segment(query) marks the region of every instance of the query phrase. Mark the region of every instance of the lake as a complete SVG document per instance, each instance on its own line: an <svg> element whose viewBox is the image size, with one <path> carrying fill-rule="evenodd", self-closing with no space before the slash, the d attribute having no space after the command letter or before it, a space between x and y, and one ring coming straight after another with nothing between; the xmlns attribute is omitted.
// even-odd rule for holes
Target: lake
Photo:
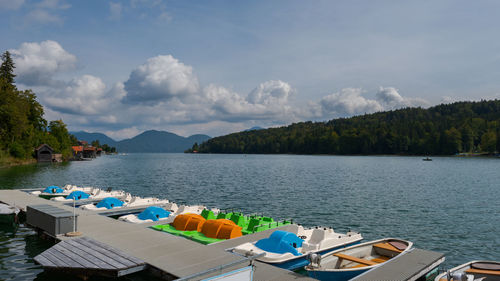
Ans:
<svg viewBox="0 0 500 281"><path fill-rule="evenodd" d="M71 184L124 190L135 195L163 197L178 203L197 204L249 213L262 213L276 218L291 219L306 226L327 226L343 233L350 229L361 232L366 241L390 236L411 240L415 247L442 252L446 255L445 267L450 267L475 259L500 260L500 158L488 158L435 157L432 162L422 161L422 157L364 156L243 155L170 154L130 154L100 157L96 160L58 164L19 166L0 170L0 189L35 188ZM39 239L29 228L21 227L14 229L0 226L0 280L71 280L66 277L55 277L42 271L31 259L51 244ZM142 279L139 274L134 280Z"/></svg>

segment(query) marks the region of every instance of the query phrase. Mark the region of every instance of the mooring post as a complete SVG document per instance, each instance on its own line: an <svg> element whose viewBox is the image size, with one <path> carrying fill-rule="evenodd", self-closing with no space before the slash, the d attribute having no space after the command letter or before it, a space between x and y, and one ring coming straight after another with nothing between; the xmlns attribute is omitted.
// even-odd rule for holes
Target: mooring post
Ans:
<svg viewBox="0 0 500 281"><path fill-rule="evenodd" d="M73 196L73 233L77 232L76 231L76 219L75 208L76 202L75 204L75 199Z"/></svg>

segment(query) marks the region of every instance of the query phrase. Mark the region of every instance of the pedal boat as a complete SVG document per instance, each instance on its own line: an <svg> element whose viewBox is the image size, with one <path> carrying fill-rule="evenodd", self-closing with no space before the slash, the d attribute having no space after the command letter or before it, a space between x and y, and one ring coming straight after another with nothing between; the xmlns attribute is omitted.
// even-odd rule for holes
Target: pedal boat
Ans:
<svg viewBox="0 0 500 281"><path fill-rule="evenodd" d="M233 252L243 255L248 256L256 255L264 253L263 257L258 258L258 260L267 263L289 270L295 270L300 269L310 263L306 258L309 253L322 253L353 245L359 243L362 239L361 233L353 232L348 232L345 234L336 233L332 228L322 228L304 229L302 225L293 224L289 226L294 229L287 231L278 230L272 233L269 238L263 239L253 243L244 243L234 248Z"/></svg>
<svg viewBox="0 0 500 281"><path fill-rule="evenodd" d="M465 263L449 270L439 275L435 279L435 281L460 281L464 280L471 281L500 281L500 262L496 261L490 261L478 260Z"/></svg>
<svg viewBox="0 0 500 281"><path fill-rule="evenodd" d="M169 217L171 213L163 208L158 206L150 206L145 209L145 210L138 214L131 214L122 216L118 218L118 220L138 224L143 223L160 221L167 220Z"/></svg>
<svg viewBox="0 0 500 281"><path fill-rule="evenodd" d="M305 268L310 277L322 280L340 281L349 280L367 271L379 266L385 262L397 256L402 253L409 251L412 247L413 243L408 241L394 238L386 238L367 242L330 252L320 256L310 255L308 259L312 262Z"/></svg>
<svg viewBox="0 0 500 281"><path fill-rule="evenodd" d="M132 196L134 197L127 196L126 198L121 200L116 197L107 197L102 200L96 204L88 204L80 206L81 209L90 210L103 210L124 207L136 207L157 205L166 204L170 202L166 200L159 199L154 197L142 198L138 196Z"/></svg>
<svg viewBox="0 0 500 281"><path fill-rule="evenodd" d="M16 222L17 221L17 217L20 212L20 209L16 207L13 207L3 203L0 203L0 224L11 224Z"/></svg>

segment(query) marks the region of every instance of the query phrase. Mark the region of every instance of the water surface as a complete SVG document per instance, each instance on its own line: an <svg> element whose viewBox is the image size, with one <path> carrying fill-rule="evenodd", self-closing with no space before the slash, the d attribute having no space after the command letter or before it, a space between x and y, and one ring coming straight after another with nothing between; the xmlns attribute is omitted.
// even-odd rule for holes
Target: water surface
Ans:
<svg viewBox="0 0 500 281"><path fill-rule="evenodd" d="M500 260L500 159L482 158L437 157L431 162L422 161L420 157L388 157L264 155L152 154L129 154L102 157L92 161L50 165L37 165L23 166L0 170L0 188L39 188L51 185L73 184L105 188L122 189L137 195L162 197L180 203L197 204L252 213L263 213L276 218L290 219L307 226L330 226L343 233L349 229L360 231L367 240L388 237L398 237L413 241L417 247L446 253L446 266L452 266L476 259ZM47 278L32 261L33 255L48 246L27 229L21 227L16 234L0 229L0 279L15 275L21 266L25 275L41 280Z"/></svg>

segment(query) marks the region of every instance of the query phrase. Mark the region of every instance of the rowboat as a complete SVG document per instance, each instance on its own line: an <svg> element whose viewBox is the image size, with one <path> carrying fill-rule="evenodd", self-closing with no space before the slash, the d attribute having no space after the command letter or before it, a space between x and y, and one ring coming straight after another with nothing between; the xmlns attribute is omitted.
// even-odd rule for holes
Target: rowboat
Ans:
<svg viewBox="0 0 500 281"><path fill-rule="evenodd" d="M435 279L435 281L496 281L500 281L500 262L494 261L490 261L478 260L476 261L471 261L451 269L439 275Z"/></svg>
<svg viewBox="0 0 500 281"><path fill-rule="evenodd" d="M322 280L342 281L351 279L369 270L379 266L385 262L397 256L410 250L414 243L408 241L394 238L386 238L378 240L363 243L327 253L321 256L317 255L308 255L311 262L306 268L310 277Z"/></svg>
<svg viewBox="0 0 500 281"><path fill-rule="evenodd" d="M267 238L251 243L244 243L234 248L232 252L247 256L265 254L257 260L267 263L289 270L296 270L304 267L309 263L306 258L308 254L315 253L319 254L357 244L362 238L361 234L354 232L348 232L345 234L337 233L331 228L318 227L310 229L304 229L302 225L293 224L288 227L289 231L278 230L274 232Z"/></svg>

